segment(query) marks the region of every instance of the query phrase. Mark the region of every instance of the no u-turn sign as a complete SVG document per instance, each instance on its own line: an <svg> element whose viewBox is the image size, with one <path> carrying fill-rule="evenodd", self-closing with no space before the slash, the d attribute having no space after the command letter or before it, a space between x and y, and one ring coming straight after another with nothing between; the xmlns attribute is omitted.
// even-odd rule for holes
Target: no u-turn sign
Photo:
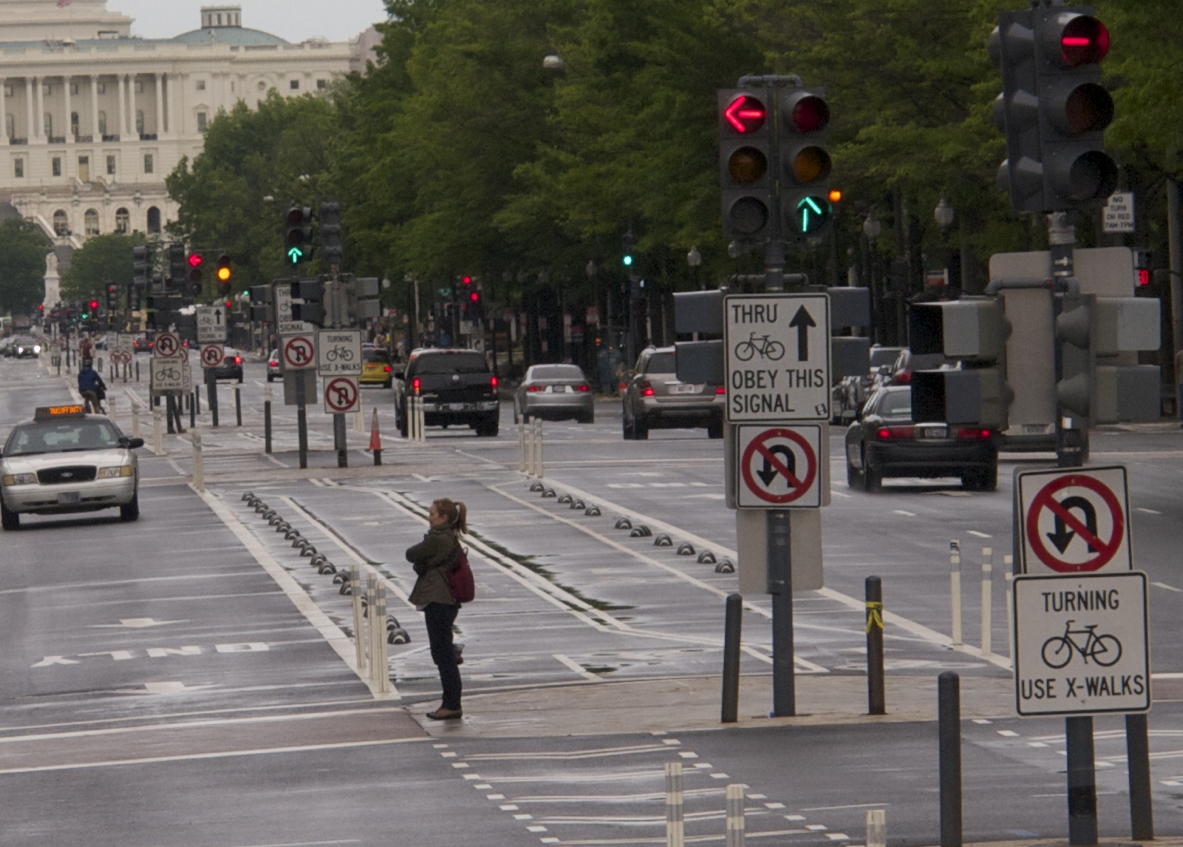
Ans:
<svg viewBox="0 0 1183 847"><path fill-rule="evenodd" d="M829 502L827 439L822 425L809 425L760 426L744 425L738 426L736 439L738 480L736 505L741 508L816 508Z"/></svg>

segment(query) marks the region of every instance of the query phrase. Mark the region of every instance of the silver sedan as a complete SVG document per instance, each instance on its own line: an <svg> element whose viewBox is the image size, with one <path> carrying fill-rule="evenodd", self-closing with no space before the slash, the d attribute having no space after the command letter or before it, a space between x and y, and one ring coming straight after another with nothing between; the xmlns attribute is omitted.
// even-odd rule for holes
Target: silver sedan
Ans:
<svg viewBox="0 0 1183 847"><path fill-rule="evenodd" d="M584 373L578 366L571 364L544 364L531 366L514 394L514 421L528 420L532 417L547 419L561 419L572 418L581 423L592 423L594 419L594 395Z"/></svg>
<svg viewBox="0 0 1183 847"><path fill-rule="evenodd" d="M122 521L138 519L138 461L133 449L143 445L143 438L128 438L106 416L85 414L81 405L38 407L33 421L13 427L0 456L0 525L6 530L19 529L20 513L54 514L90 511L118 507Z"/></svg>

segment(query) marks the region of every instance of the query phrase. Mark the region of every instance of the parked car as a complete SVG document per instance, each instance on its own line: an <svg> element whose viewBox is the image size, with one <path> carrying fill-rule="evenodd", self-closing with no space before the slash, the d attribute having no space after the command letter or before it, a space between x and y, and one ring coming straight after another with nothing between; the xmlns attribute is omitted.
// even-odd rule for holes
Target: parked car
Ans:
<svg viewBox="0 0 1183 847"><path fill-rule="evenodd" d="M660 348L648 348L641 352L634 371L622 396L622 430L624 439L647 439L650 430L656 428L705 427L710 438L721 438L723 434L723 418L726 400L724 386L707 383L684 383L677 379L673 346Z"/></svg>
<svg viewBox="0 0 1183 847"><path fill-rule="evenodd" d="M869 366L867 374L843 377L833 388L831 402L832 423L845 424L852 420L878 382L889 378L895 361L903 348L891 346L871 345L868 356Z"/></svg>
<svg viewBox="0 0 1183 847"><path fill-rule="evenodd" d="M957 365L954 361L947 358L942 353L931 353L917 354L906 348L901 348L898 353L889 371L880 374L875 383L875 387L882 385L910 385L912 373L919 370L934 370Z"/></svg>
<svg viewBox="0 0 1183 847"><path fill-rule="evenodd" d="M359 380L359 384L378 384L389 389L393 385L393 366L389 351L371 346L363 346L362 353L362 370Z"/></svg>
<svg viewBox="0 0 1183 847"><path fill-rule="evenodd" d="M966 489L983 491L994 490L997 485L998 434L995 430L983 427L950 425L944 422L914 422L912 418L911 386L906 385L881 387L866 402L844 435L848 485L870 492L879 490L884 477L959 477Z"/></svg>
<svg viewBox="0 0 1183 847"><path fill-rule="evenodd" d="M529 367L514 394L514 423L520 419L528 421L532 417L547 419L561 419L572 418L581 423L592 423L594 419L594 396L589 383L581 368L572 364L542 364Z"/></svg>
<svg viewBox="0 0 1183 847"><path fill-rule="evenodd" d="M267 367L267 381L271 382L277 379L282 379L282 373L278 349L272 349L268 356Z"/></svg>
<svg viewBox="0 0 1183 847"><path fill-rule="evenodd" d="M421 348L412 351L403 370L395 373L395 415L397 429L405 438L408 431L408 397L417 395L422 401L425 426L463 425L472 427L478 436L496 436L498 432L500 408L497 377L492 372L482 352L468 349Z"/></svg>

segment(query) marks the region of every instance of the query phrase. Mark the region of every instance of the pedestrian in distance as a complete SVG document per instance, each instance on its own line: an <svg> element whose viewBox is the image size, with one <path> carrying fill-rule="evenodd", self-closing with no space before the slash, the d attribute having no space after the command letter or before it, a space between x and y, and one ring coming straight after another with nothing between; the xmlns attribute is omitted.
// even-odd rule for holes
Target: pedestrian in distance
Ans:
<svg viewBox="0 0 1183 847"><path fill-rule="evenodd" d="M431 656L438 670L442 688L442 705L425 716L433 720L453 720L462 718L461 696L462 688L459 666L463 658L453 639L453 628L460 606L450 590L448 577L462 551L460 536L467 531L466 506L462 502L441 498L432 502L428 516L429 528L423 540L406 550L406 556L418 577L408 600L424 612Z"/></svg>
<svg viewBox="0 0 1183 847"><path fill-rule="evenodd" d="M106 414L101 402L105 398L106 386L100 375L94 370L91 358L84 358L78 374L78 385L79 391L83 398L86 413Z"/></svg>

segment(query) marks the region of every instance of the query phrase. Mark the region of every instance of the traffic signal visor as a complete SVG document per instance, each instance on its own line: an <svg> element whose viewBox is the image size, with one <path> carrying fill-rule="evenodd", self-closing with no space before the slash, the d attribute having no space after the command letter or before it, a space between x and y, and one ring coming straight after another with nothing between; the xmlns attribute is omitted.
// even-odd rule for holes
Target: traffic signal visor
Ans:
<svg viewBox="0 0 1183 847"><path fill-rule="evenodd" d="M754 240L766 235L772 213L772 195L771 191L769 114L765 91L725 90L718 91L720 159L720 181L724 230L729 237L741 240Z"/></svg>

